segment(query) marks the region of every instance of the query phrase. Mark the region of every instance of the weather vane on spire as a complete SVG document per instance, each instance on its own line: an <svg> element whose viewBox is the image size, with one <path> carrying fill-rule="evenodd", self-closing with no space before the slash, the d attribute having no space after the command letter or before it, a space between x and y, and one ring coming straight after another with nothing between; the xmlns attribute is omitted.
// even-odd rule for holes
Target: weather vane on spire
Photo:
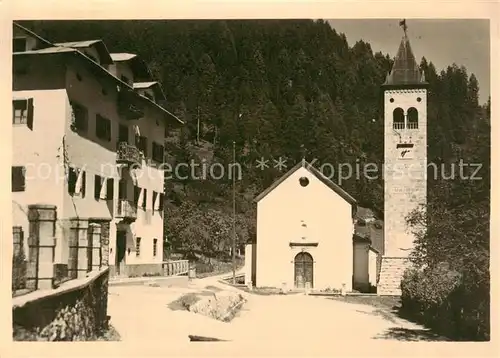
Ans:
<svg viewBox="0 0 500 358"><path fill-rule="evenodd" d="M407 35L407 30L406 19L401 20L399 23L399 27L400 25L403 29L405 36Z"/></svg>

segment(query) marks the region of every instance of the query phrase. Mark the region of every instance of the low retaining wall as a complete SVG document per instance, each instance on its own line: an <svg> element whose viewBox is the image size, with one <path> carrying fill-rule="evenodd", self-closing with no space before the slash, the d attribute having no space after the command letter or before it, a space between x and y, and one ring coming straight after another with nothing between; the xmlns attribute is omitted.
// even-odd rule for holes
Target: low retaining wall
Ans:
<svg viewBox="0 0 500 358"><path fill-rule="evenodd" d="M13 341L73 341L78 340L82 341L95 340L107 326L108 321L107 310L108 290L109 270L105 268L101 270L90 272L87 277L62 283L59 288L51 290L40 290L21 296L13 298L12 312L13 316Z"/></svg>
<svg viewBox="0 0 500 358"><path fill-rule="evenodd" d="M125 265L123 271L120 273L124 276L133 278L134 277L160 276L164 275L163 274L163 269L161 263L155 263L151 264L135 264ZM110 266L110 275L115 277L117 271L116 266Z"/></svg>

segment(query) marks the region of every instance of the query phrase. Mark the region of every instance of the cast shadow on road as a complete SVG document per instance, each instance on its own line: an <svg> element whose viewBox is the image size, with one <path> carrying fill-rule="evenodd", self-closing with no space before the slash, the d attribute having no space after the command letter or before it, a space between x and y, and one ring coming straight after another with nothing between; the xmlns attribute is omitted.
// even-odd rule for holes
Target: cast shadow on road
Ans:
<svg viewBox="0 0 500 358"><path fill-rule="evenodd" d="M393 327L378 335L373 338L378 339L384 339L402 341L448 341L448 339L441 337L427 329L413 329L398 327Z"/></svg>
<svg viewBox="0 0 500 358"><path fill-rule="evenodd" d="M373 339L382 339L402 341L448 341L450 340L437 334L431 330L419 325L406 313L402 309L399 297L362 296L361 296L348 296L344 297L332 297L328 299L344 302L370 306L374 309L368 311L360 309L355 310L359 313L370 315L378 316L387 321L391 322L394 326L376 335ZM405 327L401 327L401 320L417 324L412 328Z"/></svg>

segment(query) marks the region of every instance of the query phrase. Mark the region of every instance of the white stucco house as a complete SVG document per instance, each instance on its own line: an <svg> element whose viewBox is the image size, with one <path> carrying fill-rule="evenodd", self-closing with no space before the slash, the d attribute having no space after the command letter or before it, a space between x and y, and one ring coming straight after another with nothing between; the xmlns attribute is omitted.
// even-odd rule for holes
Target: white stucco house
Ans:
<svg viewBox="0 0 500 358"><path fill-rule="evenodd" d="M13 109L12 204L13 226L22 227L26 240L29 234L28 206L32 204L48 204L57 206L56 246L53 263L64 265L68 264L71 221L78 220L101 224L109 242L109 263L111 275L122 276L162 273L163 257L163 210L165 177L162 166L165 154L164 142L168 132L179 127L184 123L165 108L166 99L160 84L153 79L147 67L136 54L122 53L109 53L104 43L100 40L59 43L52 43L20 25L13 23L13 68L12 95ZM28 254L26 241L24 247Z"/></svg>
<svg viewBox="0 0 500 358"><path fill-rule="evenodd" d="M350 291L355 287L362 290L368 290L370 283L375 284L377 250L372 247L369 235L355 235L357 203L355 199L311 165L304 159L254 199L257 204L257 232L255 242L248 244L245 250L246 264L246 281L258 287L276 287L288 289L300 289L309 286L314 290L343 289Z"/></svg>

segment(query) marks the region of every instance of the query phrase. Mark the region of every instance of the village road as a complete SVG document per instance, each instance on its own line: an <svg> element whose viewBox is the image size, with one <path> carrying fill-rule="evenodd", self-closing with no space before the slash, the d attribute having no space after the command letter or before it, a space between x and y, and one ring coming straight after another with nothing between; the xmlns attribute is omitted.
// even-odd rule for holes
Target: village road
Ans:
<svg viewBox="0 0 500 358"><path fill-rule="evenodd" d="M168 303L190 290L196 290L196 284L187 287L164 287L136 286L110 287L108 312L111 316L111 323L119 332L124 342L146 343L153 341L172 348L189 342L188 335L196 335L216 338L236 343L241 347L249 345L254 348L264 348L269 355L272 349L273 354L292 352L299 354L317 354L335 351L353 353L356 349L366 347L368 343L428 340L437 340L421 327L368 305L361 305L336 301L326 297L308 296L301 294L279 295L247 295L248 299L242 310L230 323L226 323L185 311L173 311L168 308ZM228 342L217 342L210 345L224 345ZM204 343L189 343L193 345Z"/></svg>

